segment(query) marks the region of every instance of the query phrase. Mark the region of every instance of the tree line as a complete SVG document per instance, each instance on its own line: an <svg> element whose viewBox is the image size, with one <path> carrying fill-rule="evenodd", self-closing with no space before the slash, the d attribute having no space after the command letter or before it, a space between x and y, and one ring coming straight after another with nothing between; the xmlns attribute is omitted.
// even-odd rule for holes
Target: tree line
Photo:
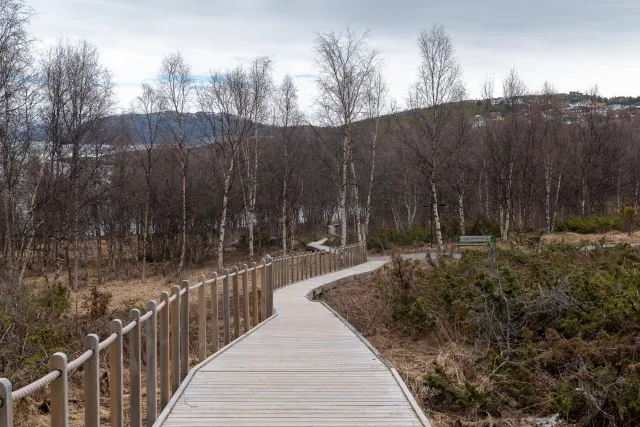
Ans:
<svg viewBox="0 0 640 427"><path fill-rule="evenodd" d="M381 227L406 229L433 218L436 242L443 247L442 220L455 223L459 234L465 234L470 219L484 218L498 224L502 240L508 241L513 232L536 228L551 231L559 217L619 212L626 205L637 206L640 196L640 155L636 120L590 110L569 124L561 101L550 83L530 91L514 69L508 72L497 89L489 78L481 88L483 117L473 117L452 39L443 27L435 25L419 34L416 50L422 60L405 100L391 100L385 80L383 58L371 45L370 33L348 30L317 35L312 48L318 89L312 113L302 114L295 79L289 75L275 82L273 59L260 56L232 69L213 68L207 80L197 82L186 59L179 52L169 54L160 62L156 79L142 85L128 112L118 115L112 75L101 62L98 48L87 41L60 40L40 51L26 28L35 14L22 0L0 0L0 251L5 286L20 287L26 274L44 277L49 284L67 282L71 288L133 273L143 278L170 265L182 269L214 259L221 268L228 246L245 246L251 259L268 250L291 251L303 239L326 234L327 223L338 223L341 243L366 240L369 230ZM497 95L504 97L504 115L491 115L491 100ZM595 86L587 95L596 99L599 95Z"/></svg>

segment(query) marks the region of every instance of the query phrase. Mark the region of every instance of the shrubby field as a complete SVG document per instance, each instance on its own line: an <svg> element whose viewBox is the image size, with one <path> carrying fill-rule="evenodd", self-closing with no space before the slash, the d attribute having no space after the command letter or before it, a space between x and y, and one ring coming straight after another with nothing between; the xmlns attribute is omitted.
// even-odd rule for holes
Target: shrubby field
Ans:
<svg viewBox="0 0 640 427"><path fill-rule="evenodd" d="M402 373L425 410L430 414L443 413L471 420L482 420L486 418L523 419L528 416L558 415L567 422L578 425L638 425L640 418L640 250L626 245L588 251L569 246L557 245L541 249L540 253L526 253L519 250L465 251L461 260L442 260L433 266L397 258L372 280L333 291L327 297L328 301L369 338Z"/></svg>

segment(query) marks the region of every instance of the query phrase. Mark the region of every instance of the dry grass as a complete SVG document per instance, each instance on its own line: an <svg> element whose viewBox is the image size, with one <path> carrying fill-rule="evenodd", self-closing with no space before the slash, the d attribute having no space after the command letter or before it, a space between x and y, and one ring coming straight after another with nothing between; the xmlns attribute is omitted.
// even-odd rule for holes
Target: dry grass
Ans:
<svg viewBox="0 0 640 427"><path fill-rule="evenodd" d="M581 234L569 232L557 233L553 233L545 235L541 238L541 242L546 245L553 244L568 244L572 245L591 244L601 244L640 243L640 231L635 231L630 234L628 233L617 231L611 231L611 232L596 234Z"/></svg>

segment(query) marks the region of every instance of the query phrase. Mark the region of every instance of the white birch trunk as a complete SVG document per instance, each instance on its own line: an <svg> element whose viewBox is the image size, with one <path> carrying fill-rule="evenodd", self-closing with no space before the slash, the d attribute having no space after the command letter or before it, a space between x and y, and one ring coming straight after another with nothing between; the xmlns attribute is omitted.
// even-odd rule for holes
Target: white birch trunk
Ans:
<svg viewBox="0 0 640 427"><path fill-rule="evenodd" d="M438 208L437 204L438 204L437 198L436 183L433 172L430 182L430 186L432 195L433 205L432 207L433 211L433 218L435 226L436 236L437 241L440 252L444 250L440 222Z"/></svg>
<svg viewBox="0 0 640 427"><path fill-rule="evenodd" d="M341 232L341 246L346 246L347 242L347 226L346 203L348 180L348 171L350 140L348 132L350 131L347 128L347 133L344 138L342 153L342 180L340 194L340 210Z"/></svg>
<svg viewBox="0 0 640 427"><path fill-rule="evenodd" d="M545 211L546 231L550 234L552 231L551 208L551 191L552 169L552 161L548 160L545 163Z"/></svg>
<svg viewBox="0 0 640 427"><path fill-rule="evenodd" d="M361 222L361 208L359 198L359 192L357 183L356 176L355 166L351 155L350 163L351 172L353 183L353 195L355 211L356 225L356 231L358 238L358 242L362 244L363 237L361 231L362 231Z"/></svg>
<svg viewBox="0 0 640 427"><path fill-rule="evenodd" d="M226 227L228 206L230 189L231 189L231 179L234 172L235 164L235 154L232 154L230 165L224 180L224 181L222 212L219 227L218 257L218 269L222 269L224 264L224 243Z"/></svg>
<svg viewBox="0 0 640 427"><path fill-rule="evenodd" d="M364 222L365 226L363 232L368 232L368 226L370 221L371 205L372 187L373 189L374 176L376 157L376 150L378 134L379 124L379 117L377 117L374 132L372 139L372 155L371 166L368 185L365 212L365 218ZM364 238L366 241L366 234Z"/></svg>
<svg viewBox="0 0 640 427"><path fill-rule="evenodd" d="M465 227L464 206L464 196L463 192L459 192L458 199L459 220L460 222L459 228L461 237L462 236L464 236L466 232Z"/></svg>
<svg viewBox="0 0 640 427"><path fill-rule="evenodd" d="M562 177L562 172L561 170L558 176L558 179L555 197L554 208L552 212L551 229L551 230L555 229L555 224L557 217L559 198L560 191L561 187Z"/></svg>

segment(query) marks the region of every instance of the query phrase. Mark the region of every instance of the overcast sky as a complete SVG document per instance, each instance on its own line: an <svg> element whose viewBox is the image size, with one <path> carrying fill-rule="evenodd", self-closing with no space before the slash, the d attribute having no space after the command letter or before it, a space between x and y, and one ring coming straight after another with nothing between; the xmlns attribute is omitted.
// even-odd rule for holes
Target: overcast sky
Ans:
<svg viewBox="0 0 640 427"><path fill-rule="evenodd" d="M384 70L392 95L400 104L404 103L408 86L414 80L419 60L416 40L420 31L436 23L443 24L453 37L469 96L475 98L486 75L495 76L497 90L507 70L514 65L531 90L537 90L547 78L559 91L586 90L596 82L603 96L640 95L640 0L320 0L25 0L37 13L30 29L44 47L62 37L70 39L84 38L99 47L103 63L113 72L121 108L126 108L138 93L142 82L154 80L163 55L180 50L192 66L193 75L206 76L210 70L230 68L259 55L270 55L275 62L275 77L278 82L286 72L293 75L299 87L302 107L308 112L313 103L315 88L312 44L317 32L339 31L347 25L358 30L371 30L371 45L380 52L385 64Z"/></svg>

